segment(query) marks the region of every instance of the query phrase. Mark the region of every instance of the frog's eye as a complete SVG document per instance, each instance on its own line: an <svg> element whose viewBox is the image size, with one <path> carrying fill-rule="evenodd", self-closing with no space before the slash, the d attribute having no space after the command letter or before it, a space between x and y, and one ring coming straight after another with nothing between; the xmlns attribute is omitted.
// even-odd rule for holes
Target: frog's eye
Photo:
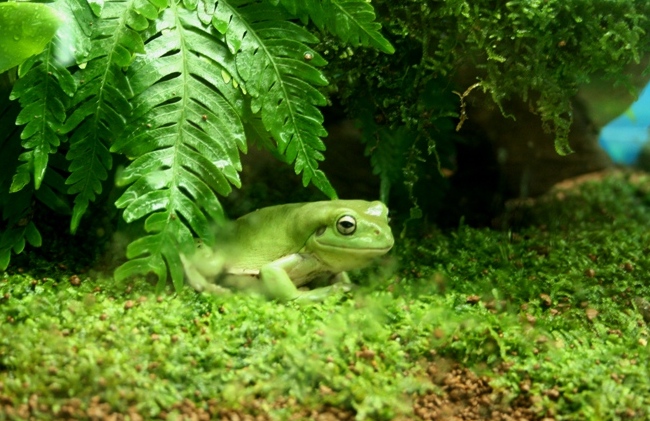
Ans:
<svg viewBox="0 0 650 421"><path fill-rule="evenodd" d="M356 222L355 218L349 215L341 216L337 222L337 229L341 234L346 235L350 235L354 233L356 229Z"/></svg>

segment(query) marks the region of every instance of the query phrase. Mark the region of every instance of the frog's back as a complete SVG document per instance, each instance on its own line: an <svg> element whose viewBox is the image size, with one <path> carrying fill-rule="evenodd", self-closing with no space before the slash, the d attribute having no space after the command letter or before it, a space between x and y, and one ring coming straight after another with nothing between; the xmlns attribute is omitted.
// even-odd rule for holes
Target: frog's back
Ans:
<svg viewBox="0 0 650 421"><path fill-rule="evenodd" d="M302 248L311 233L298 234L299 230L295 229L293 224L297 223L297 215L305 205L302 203L266 207L245 215L235 221L235 225L231 257L228 262L230 268L243 269L258 269L263 265L269 263L287 255L299 252Z"/></svg>

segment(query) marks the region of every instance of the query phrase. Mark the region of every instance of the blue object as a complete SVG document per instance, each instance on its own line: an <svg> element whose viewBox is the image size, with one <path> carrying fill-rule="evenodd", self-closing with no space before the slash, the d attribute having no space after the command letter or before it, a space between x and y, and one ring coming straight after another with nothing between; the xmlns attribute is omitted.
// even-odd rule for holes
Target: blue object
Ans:
<svg viewBox="0 0 650 421"><path fill-rule="evenodd" d="M642 149L649 140L650 132L650 84L644 88L638 99L625 113L613 120L601 130L599 142L615 163L627 165L631 165L635 164Z"/></svg>

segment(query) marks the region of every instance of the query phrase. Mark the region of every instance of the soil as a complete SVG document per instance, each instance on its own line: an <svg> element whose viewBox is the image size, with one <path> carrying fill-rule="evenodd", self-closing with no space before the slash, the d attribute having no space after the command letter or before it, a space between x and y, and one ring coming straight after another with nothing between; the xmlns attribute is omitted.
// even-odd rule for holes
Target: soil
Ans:
<svg viewBox="0 0 650 421"><path fill-rule="evenodd" d="M444 361L432 362L428 367L427 372L432 382L441 388L440 393L432 392L416 399L414 403L414 414L418 416L418 419L436 421L469 421L480 420L503 421L536 420L553 421L553 418L543 418L536 415L532 409L532 401L524 394L510 402L504 401L504 396L491 388L488 376L478 376L468 369L456 364L451 364Z"/></svg>
<svg viewBox="0 0 650 421"><path fill-rule="evenodd" d="M413 416L401 416L396 420L467 421L482 420L505 421L525 421L532 420L553 421L553 418L543 418L533 413L531 400L525 393L512 401L506 402L503 395L497 392L491 387L487 376L478 376L468 369L457 364L443 360L437 360L428 364L427 374L437 389L422 396L413 396ZM95 396L87 403L75 397L62 402L59 409L40 403L37 395L32 395L26 404L16 404L3 394L0 386L0 419L18 419L22 420L47 418L58 420L76 420L87 419L95 421L143 421L147 418L139 414L135 407L131 407L126 411L115 411L108 403L102 402L99 396ZM241 409L222 408L214 398L195 402L187 399L173 405L169 410L160 413L158 419L202 421L216 420L231 421L264 421L273 419L263 410L269 405L262 400L256 400L248 403ZM321 421L354 420L355 413L349 410L326 406L316 409L301 408L292 398L273 403L276 408L286 408L292 414L288 420L303 420L307 419Z"/></svg>

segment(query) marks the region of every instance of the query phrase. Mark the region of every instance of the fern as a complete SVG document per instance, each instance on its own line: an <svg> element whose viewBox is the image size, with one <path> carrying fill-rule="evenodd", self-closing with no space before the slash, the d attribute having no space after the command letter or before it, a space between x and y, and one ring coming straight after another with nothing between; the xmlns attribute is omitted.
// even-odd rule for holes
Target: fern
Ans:
<svg viewBox="0 0 650 421"><path fill-rule="evenodd" d="M40 188L48 163L49 155L55 152L62 141L61 128L66 116L66 108L69 101L69 96L73 94L76 88L74 81L67 69L57 62L54 56L54 44L50 42L43 52L29 59L20 67L19 74L20 78L16 83L12 92L11 99L19 99L23 108L15 121L17 125L26 125L21 134L23 148L27 150L18 157L23 163L18 167L9 192L16 192L22 190L31 180L30 174L33 174L35 190Z"/></svg>
<svg viewBox="0 0 650 421"><path fill-rule="evenodd" d="M131 109L129 98L132 94L129 81L121 69L130 65L134 54L144 52L143 42L137 31L142 31L150 25L147 19L156 19L159 7L165 7L166 0L130 0L128 1L109 1L105 3L92 3L94 12L100 16L93 32L87 66L77 76L81 85L72 102L74 111L66 122L65 131L72 132L67 159L71 161L68 169L70 174L66 182L69 186L68 193L75 195L73 213L71 220L71 231L75 232L88 206L102 191L102 184L107 178L112 165L112 157L109 151L109 146L113 140L118 138L124 129L127 117Z"/></svg>
<svg viewBox="0 0 650 421"><path fill-rule="evenodd" d="M305 187L310 181L331 198L336 197L336 193L323 172L318 169L318 161L323 160L322 152L325 148L321 138L327 134L322 126L323 118L316 105L326 105L326 99L314 86L326 86L327 81L321 72L314 67L326 64L325 60L305 44L318 42L317 38L303 28L289 21L290 15L282 10L269 4L252 1L227 1L219 0L212 14L212 22L215 28L224 35L230 52L235 55L237 71L244 81L246 90L253 96L251 106L254 113L261 112L262 121L277 143L278 152L285 155L287 163L293 163L297 174L302 173ZM206 5L206 11L213 9Z"/></svg>
<svg viewBox="0 0 650 421"><path fill-rule="evenodd" d="M32 182L17 192L10 192L11 176L15 171L19 162L18 158L22 150L19 127L12 125L21 109L16 102L5 101L0 107L0 127L12 127L1 142L0 167L4 169L0 174L0 208L2 212L3 227L0 236L0 270L6 269L10 261L11 253L20 254L28 243L35 247L39 247L42 241L40 233L32 219L34 212L35 199L46 205L56 212L63 213L69 213L70 209L65 197L64 179L57 172L55 168L60 168L65 159L59 154L55 154L51 157L49 165L44 174L43 183L39 190L35 190Z"/></svg>
<svg viewBox="0 0 650 421"><path fill-rule="evenodd" d="M56 51L61 47L58 34L56 39L46 45L41 53L26 60L20 67L18 73L20 77L13 87L10 99L18 99L23 108L17 115L13 114L14 106L8 103L0 119L1 127L12 127L14 122L18 125L25 125L20 134L18 129L10 130L2 147L2 166L4 175L14 174L11 183L5 177L0 182L0 206L3 210L3 218L5 226L0 237L0 269L4 269L8 266L12 250L17 254L22 252L27 242L34 246L40 246L42 241L40 233L31 219L35 198L54 210L65 213L70 211L67 202L64 198L63 180L50 161L52 156L58 156L57 149L65 139L61 134L61 127L65 119L69 98L74 93L76 86L71 74L56 57Z"/></svg>
<svg viewBox="0 0 650 421"><path fill-rule="evenodd" d="M127 256L131 260L116 270L115 277L121 279L136 273L144 274L151 271L158 275L160 288L164 285L168 268L177 291L182 286L183 270L178 251L194 247L194 234L208 244L213 243L209 220L222 219L222 210L216 193L227 195L231 190L230 185L240 186L238 173L241 169L239 150L246 151L244 129L240 120L244 104L244 95L230 83L226 83L236 72L232 58L225 46L198 18L196 13L172 2L158 22L157 31L146 43L146 54L136 60L129 70L129 77L136 95L133 101L133 111L126 136L116 141L111 150L124 153L135 160L121 174L119 184L130 185L115 205L125 208L124 217L128 223L148 215L144 227L149 234L128 245Z"/></svg>
<svg viewBox="0 0 650 421"><path fill-rule="evenodd" d="M273 0L272 3L276 4L280 3L294 15L299 16L306 22L308 16L320 30L327 30L347 44L354 46L367 46L374 47L385 53L392 54L396 51L388 40L381 35L381 24L375 21L376 16L373 7L365 0Z"/></svg>
<svg viewBox="0 0 650 421"><path fill-rule="evenodd" d="M19 129L13 124L20 110L19 104L4 100L0 105L0 127L9 127L8 131L3 131L4 138L0 140L2 151L0 155L0 164L4 170L0 174L0 206L2 210L3 228L0 237L0 270L6 269L9 263L12 251L18 252L23 250L25 242L25 233L30 210L32 190L28 189L12 194L8 192L11 184L11 176L15 170L18 156L21 152ZM37 240L35 245L41 245Z"/></svg>

